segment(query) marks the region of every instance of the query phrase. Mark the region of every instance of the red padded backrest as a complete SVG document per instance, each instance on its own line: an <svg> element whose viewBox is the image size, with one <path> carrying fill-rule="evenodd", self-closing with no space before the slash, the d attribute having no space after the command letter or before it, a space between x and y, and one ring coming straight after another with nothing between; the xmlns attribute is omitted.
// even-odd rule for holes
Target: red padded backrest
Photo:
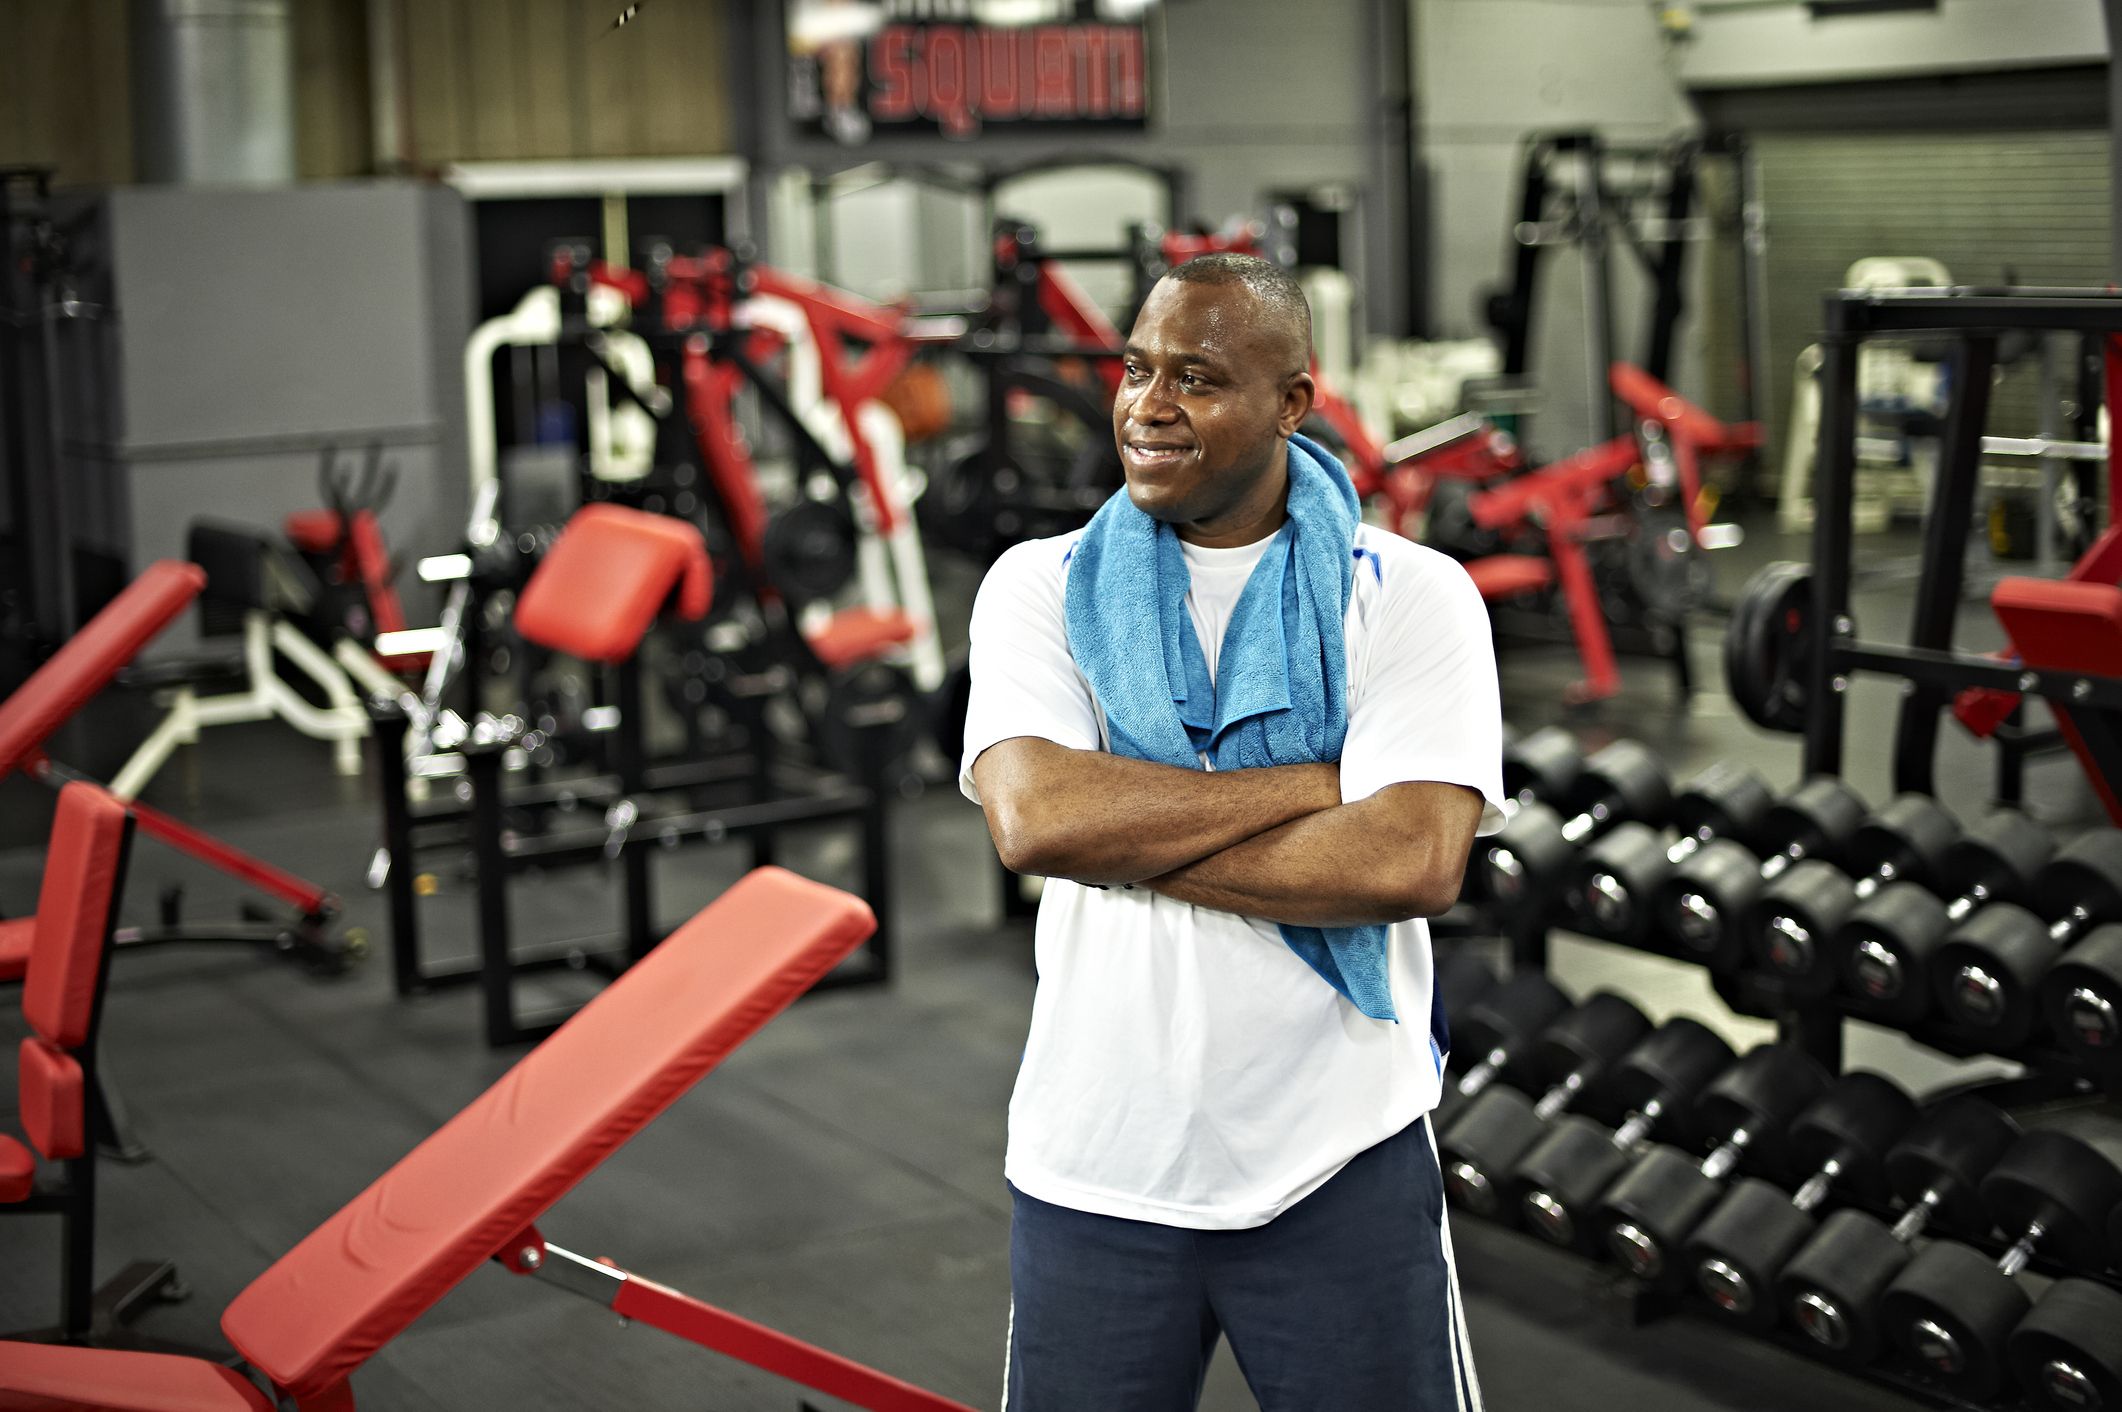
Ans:
<svg viewBox="0 0 2122 1412"><path fill-rule="evenodd" d="M92 698L194 599L205 583L204 571L187 562L168 560L156 562L91 619L0 705L0 779L19 767L61 725Z"/></svg>
<svg viewBox="0 0 2122 1412"><path fill-rule="evenodd" d="M23 1013L36 1033L62 1049L78 1049L88 1039L125 858L131 822L125 805L100 787L75 781L61 791L46 856L23 1000Z"/></svg>
<svg viewBox="0 0 2122 1412"><path fill-rule="evenodd" d="M82 1156L85 1149L86 1110L84 1073L72 1055L33 1035L23 1040L18 1055L18 1077L22 1128L36 1149L48 1159L63 1160Z"/></svg>
<svg viewBox="0 0 2122 1412"><path fill-rule="evenodd" d="M243 1290L222 1316L223 1332L250 1363L298 1399L341 1380L500 1248L874 931L874 916L862 900L772 867L753 871L638 962L485 1092Z"/></svg>
<svg viewBox="0 0 2122 1412"><path fill-rule="evenodd" d="M2038 669L2122 676L2122 589L2109 584L2010 577L1999 582L1992 594L1992 607L2025 664Z"/></svg>
<svg viewBox="0 0 2122 1412"><path fill-rule="evenodd" d="M614 663L629 659L666 601L676 592L678 613L689 621L704 617L712 601L712 572L704 540L695 526L673 518L602 503L578 510L526 584L514 611L515 626L528 641L590 661Z"/></svg>

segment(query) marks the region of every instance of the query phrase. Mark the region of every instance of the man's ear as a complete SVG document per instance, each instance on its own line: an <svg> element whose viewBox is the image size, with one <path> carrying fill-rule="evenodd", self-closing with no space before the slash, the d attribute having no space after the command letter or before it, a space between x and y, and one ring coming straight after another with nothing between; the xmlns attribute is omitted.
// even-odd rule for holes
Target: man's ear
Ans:
<svg viewBox="0 0 2122 1412"><path fill-rule="evenodd" d="M1282 436L1287 437L1298 432L1308 418L1314 404L1316 391L1314 382L1309 372L1300 372L1289 376L1284 385L1281 412L1278 422L1278 428Z"/></svg>

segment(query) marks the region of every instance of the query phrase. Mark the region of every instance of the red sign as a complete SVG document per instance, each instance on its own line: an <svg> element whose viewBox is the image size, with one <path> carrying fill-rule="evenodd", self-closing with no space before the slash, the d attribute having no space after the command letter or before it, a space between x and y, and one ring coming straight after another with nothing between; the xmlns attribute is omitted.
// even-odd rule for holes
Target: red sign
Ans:
<svg viewBox="0 0 2122 1412"><path fill-rule="evenodd" d="M1145 126L1148 112L1148 79L1145 34L1142 24L1080 22L1010 26L963 23L889 23L864 36L851 36L792 52L791 112L805 128L855 145L872 131L933 132L966 140L996 126L1015 128L1052 125Z"/></svg>

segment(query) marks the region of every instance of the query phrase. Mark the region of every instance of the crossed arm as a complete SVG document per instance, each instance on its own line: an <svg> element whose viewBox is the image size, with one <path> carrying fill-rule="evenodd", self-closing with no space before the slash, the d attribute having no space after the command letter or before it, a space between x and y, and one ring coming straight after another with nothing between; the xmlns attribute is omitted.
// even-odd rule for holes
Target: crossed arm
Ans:
<svg viewBox="0 0 2122 1412"><path fill-rule="evenodd" d="M1357 803L1341 803L1338 765L1316 764L1217 772L1190 770L1068 747L1037 737L1013 737L984 750L972 770L1003 863L1014 870L1101 885L1131 884L1186 902L1289 925L1348 927L1439 914L1453 903L1483 806L1478 793L1460 786L1434 782L1397 783Z"/></svg>

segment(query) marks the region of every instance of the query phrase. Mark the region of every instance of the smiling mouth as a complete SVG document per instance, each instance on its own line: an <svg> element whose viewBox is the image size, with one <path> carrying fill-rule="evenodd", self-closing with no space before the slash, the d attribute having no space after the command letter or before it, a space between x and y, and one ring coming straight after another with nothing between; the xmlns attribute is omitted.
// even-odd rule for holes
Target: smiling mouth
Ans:
<svg viewBox="0 0 2122 1412"><path fill-rule="evenodd" d="M1130 467L1146 471L1165 469L1175 466L1192 453L1192 446L1175 444L1127 442L1124 447L1124 457Z"/></svg>

